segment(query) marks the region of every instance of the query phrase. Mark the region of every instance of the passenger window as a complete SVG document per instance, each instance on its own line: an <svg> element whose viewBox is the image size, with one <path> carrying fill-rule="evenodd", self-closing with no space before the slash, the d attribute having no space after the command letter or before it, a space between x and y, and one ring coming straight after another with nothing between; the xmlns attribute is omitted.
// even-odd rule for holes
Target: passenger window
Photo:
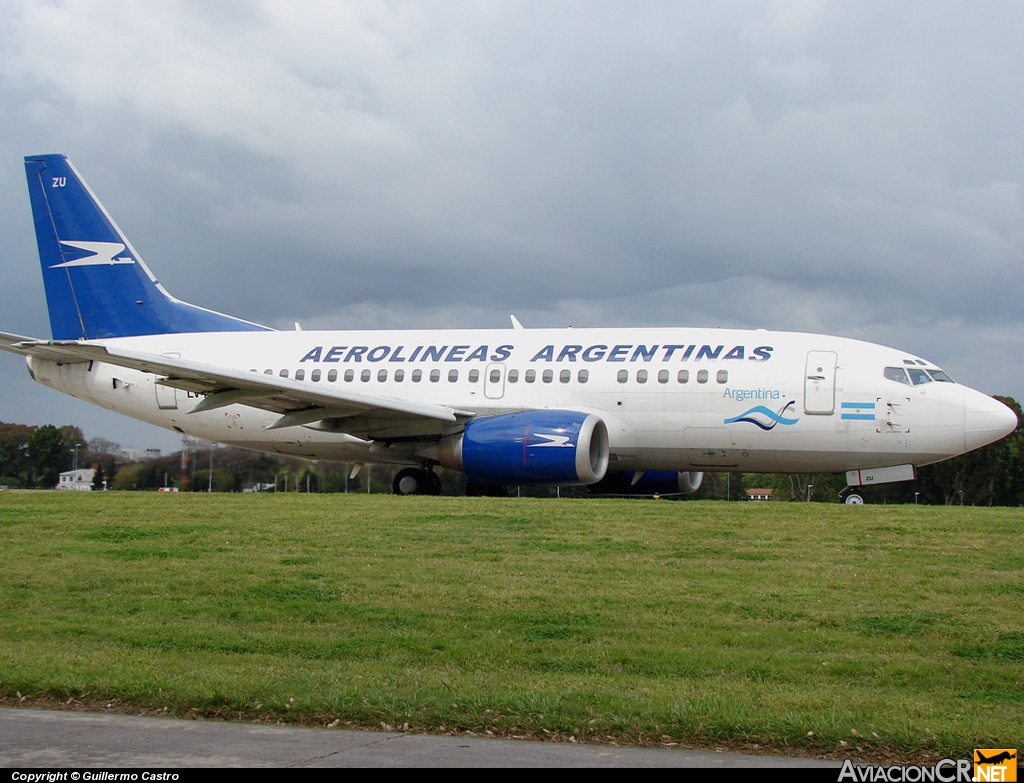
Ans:
<svg viewBox="0 0 1024 783"><path fill-rule="evenodd" d="M417 383L421 381L422 375L422 371L419 369L414 369L411 374L411 382Z"/></svg>
<svg viewBox="0 0 1024 783"><path fill-rule="evenodd" d="M716 379L717 383L724 384L728 382L728 370L720 370L717 372Z"/></svg>
<svg viewBox="0 0 1024 783"><path fill-rule="evenodd" d="M388 372L385 368L378 371L377 378L378 382L386 382L388 377Z"/></svg>
<svg viewBox="0 0 1024 783"><path fill-rule="evenodd" d="M707 370L698 370L696 378L698 384L703 384L707 383L709 374Z"/></svg>
<svg viewBox="0 0 1024 783"><path fill-rule="evenodd" d="M553 371L549 369L543 371L542 378L544 383L551 383L553 379Z"/></svg>
<svg viewBox="0 0 1024 783"><path fill-rule="evenodd" d="M571 378L571 370L565 369L560 371L559 379L561 383L565 384L570 382Z"/></svg>
<svg viewBox="0 0 1024 783"><path fill-rule="evenodd" d="M536 371L532 369L525 371L524 379L526 383L533 383L536 379Z"/></svg>
<svg viewBox="0 0 1024 783"><path fill-rule="evenodd" d="M492 369L489 374L489 381L492 383L496 383L500 382L501 378L501 373L500 369Z"/></svg>
<svg viewBox="0 0 1024 783"><path fill-rule="evenodd" d="M272 369L266 369L264 372L264 374L269 375L273 375L273 373Z"/></svg>
<svg viewBox="0 0 1024 783"><path fill-rule="evenodd" d="M400 382L404 381L405 373L403 369L397 369L394 374L394 382Z"/></svg>
<svg viewBox="0 0 1024 783"><path fill-rule="evenodd" d="M283 369L279 372L279 376L283 378L288 378L289 376L289 372L287 369Z"/></svg>
<svg viewBox="0 0 1024 783"><path fill-rule="evenodd" d="M884 376L886 379L909 385L909 381L903 368L899 367L886 367L884 371Z"/></svg>
<svg viewBox="0 0 1024 783"><path fill-rule="evenodd" d="M516 369L510 369L507 375L507 379L509 383L517 383L519 379L519 371Z"/></svg>
<svg viewBox="0 0 1024 783"><path fill-rule="evenodd" d="M321 369L314 369L311 373L311 382L319 382L321 378Z"/></svg>
<svg viewBox="0 0 1024 783"><path fill-rule="evenodd" d="M628 371L623 369L618 371L617 376L617 381L620 383L627 383L629 375Z"/></svg>
<svg viewBox="0 0 1024 783"><path fill-rule="evenodd" d="M678 372L677 379L678 383L683 384L688 383L689 378L689 374L688 370L683 369Z"/></svg>
<svg viewBox="0 0 1024 783"><path fill-rule="evenodd" d="M637 371L637 375L636 378L637 382L642 384L647 382L648 378L648 374L647 370L642 369Z"/></svg>
<svg viewBox="0 0 1024 783"><path fill-rule="evenodd" d="M352 382L354 379L354 371L351 369L347 369L344 374L344 382Z"/></svg>
<svg viewBox="0 0 1024 783"><path fill-rule="evenodd" d="M470 383L475 383L479 381L479 370L473 368L468 375L468 379Z"/></svg>
<svg viewBox="0 0 1024 783"><path fill-rule="evenodd" d="M585 369L581 369L578 373L578 382L582 384L587 383L589 379L589 371Z"/></svg>
<svg viewBox="0 0 1024 783"><path fill-rule="evenodd" d="M368 369L363 369L360 375L361 382L369 382L371 378L371 371Z"/></svg>
<svg viewBox="0 0 1024 783"><path fill-rule="evenodd" d="M305 374L304 370L301 370L301 369L296 371L295 376L295 380L300 381L304 380Z"/></svg>
<svg viewBox="0 0 1024 783"><path fill-rule="evenodd" d="M663 384L668 383L670 375L668 370L661 370L658 374L658 382Z"/></svg>
<svg viewBox="0 0 1024 783"><path fill-rule="evenodd" d="M459 373L457 369L450 369L448 375L448 382L457 382L458 380Z"/></svg>
<svg viewBox="0 0 1024 783"><path fill-rule="evenodd" d="M333 383L337 381L338 375L338 371L335 369L333 369L328 372L327 378L329 382Z"/></svg>
<svg viewBox="0 0 1024 783"><path fill-rule="evenodd" d="M440 372L438 369L430 370L429 380L434 383L438 382L440 379Z"/></svg>

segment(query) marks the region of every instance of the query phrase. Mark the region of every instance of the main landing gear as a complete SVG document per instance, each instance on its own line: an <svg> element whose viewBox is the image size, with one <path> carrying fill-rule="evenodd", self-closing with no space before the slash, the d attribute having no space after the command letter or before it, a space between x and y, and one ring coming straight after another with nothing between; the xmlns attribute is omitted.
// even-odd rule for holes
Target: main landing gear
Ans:
<svg viewBox="0 0 1024 783"><path fill-rule="evenodd" d="M439 476L429 469L411 468L406 468L396 474L393 481L393 492L397 495L441 495L441 481Z"/></svg>

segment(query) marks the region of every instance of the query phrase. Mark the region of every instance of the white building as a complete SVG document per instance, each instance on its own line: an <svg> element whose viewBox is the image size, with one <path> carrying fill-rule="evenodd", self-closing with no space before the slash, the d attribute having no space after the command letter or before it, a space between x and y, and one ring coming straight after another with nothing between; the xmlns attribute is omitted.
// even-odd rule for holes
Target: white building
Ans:
<svg viewBox="0 0 1024 783"><path fill-rule="evenodd" d="M59 490L80 491L91 491L96 471L92 468L88 468L59 473L59 482L56 488Z"/></svg>

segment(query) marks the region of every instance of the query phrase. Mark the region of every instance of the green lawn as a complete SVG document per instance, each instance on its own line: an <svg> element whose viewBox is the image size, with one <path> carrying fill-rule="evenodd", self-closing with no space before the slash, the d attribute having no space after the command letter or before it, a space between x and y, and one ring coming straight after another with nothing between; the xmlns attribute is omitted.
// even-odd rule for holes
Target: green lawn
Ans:
<svg viewBox="0 0 1024 783"><path fill-rule="evenodd" d="M0 492L0 694L6 703L66 702L250 720L540 736L586 741L742 748L774 752L923 760L969 754L972 748L1024 746L1024 514L1018 509L600 500L473 499L350 495L165 495L153 493Z"/></svg>

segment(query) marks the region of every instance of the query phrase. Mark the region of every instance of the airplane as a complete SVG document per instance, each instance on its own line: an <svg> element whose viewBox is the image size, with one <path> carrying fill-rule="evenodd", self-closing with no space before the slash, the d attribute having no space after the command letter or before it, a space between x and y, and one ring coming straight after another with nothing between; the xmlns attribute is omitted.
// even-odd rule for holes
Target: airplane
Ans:
<svg viewBox="0 0 1024 783"><path fill-rule="evenodd" d="M363 465L377 463L401 466L392 487L400 495L440 493L437 465L465 473L468 494L499 494L514 485L586 485L597 494L688 494L699 489L704 472L847 473L846 504L864 503L864 486L916 478L916 469L981 447L1012 433L1019 423L1011 409L987 395L955 382L935 364L905 351L847 338L791 332L698 328L524 328L513 315L510 329L371 331L281 331L177 300L164 289L66 156L52 153L24 158L52 335L50 340L0 332L0 349L25 356L30 374L37 382L119 413L185 434L262 452Z"/></svg>
<svg viewBox="0 0 1024 783"><path fill-rule="evenodd" d="M1003 751L990 758L986 758L981 751L976 749L975 753L977 757L976 763L997 765L1004 761L1011 760L1016 758L1016 753L1012 753L1008 751Z"/></svg>

